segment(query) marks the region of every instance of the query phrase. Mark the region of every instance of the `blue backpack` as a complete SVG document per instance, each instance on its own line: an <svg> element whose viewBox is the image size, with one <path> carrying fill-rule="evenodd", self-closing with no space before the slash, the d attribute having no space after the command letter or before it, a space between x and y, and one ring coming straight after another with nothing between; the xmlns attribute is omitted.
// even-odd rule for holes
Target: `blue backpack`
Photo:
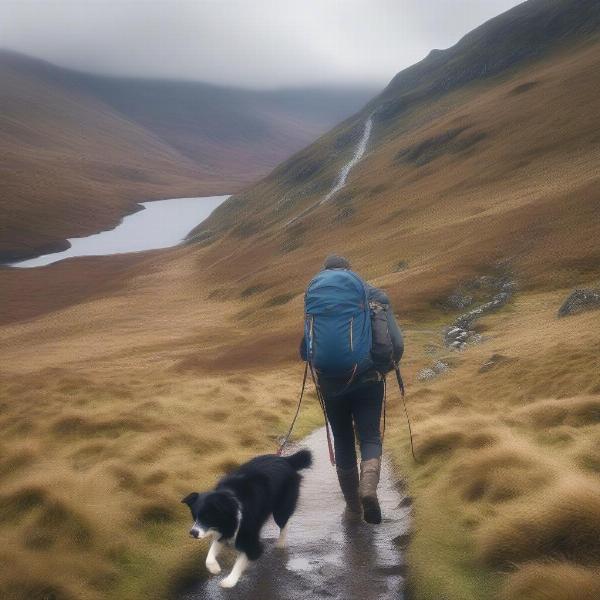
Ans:
<svg viewBox="0 0 600 600"><path fill-rule="evenodd" d="M372 338L372 329L367 287L360 277L352 271L346 270L329 269L319 272L308 285L305 296L305 332L306 353L308 361L318 374L333 378L343 378L350 382L356 377L373 366L371 354Z"/></svg>

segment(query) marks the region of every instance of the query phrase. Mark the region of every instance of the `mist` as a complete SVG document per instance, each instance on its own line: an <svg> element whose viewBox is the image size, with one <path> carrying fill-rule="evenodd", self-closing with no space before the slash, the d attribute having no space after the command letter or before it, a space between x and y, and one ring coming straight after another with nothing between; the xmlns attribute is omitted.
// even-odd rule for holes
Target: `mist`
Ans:
<svg viewBox="0 0 600 600"><path fill-rule="evenodd" d="M403 0L302 0L258 0L251 2L239 0L54 0L0 0L0 47L25 53L66 67L97 73L130 76L184 79L256 88L313 85L383 85L398 71L421 59L433 48L444 48L454 44L467 32L488 19L519 3L514 0Z"/></svg>

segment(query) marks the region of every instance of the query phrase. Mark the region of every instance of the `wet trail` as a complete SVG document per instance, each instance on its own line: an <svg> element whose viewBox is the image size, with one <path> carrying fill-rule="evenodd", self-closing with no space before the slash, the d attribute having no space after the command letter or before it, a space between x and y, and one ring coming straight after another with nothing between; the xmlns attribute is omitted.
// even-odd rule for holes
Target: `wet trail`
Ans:
<svg viewBox="0 0 600 600"><path fill-rule="evenodd" d="M228 598L243 600L299 600L303 599L376 600L402 600L405 569L403 557L397 542L409 531L409 509L398 491L388 465L384 462L379 490L384 523L378 526L344 522L342 518L344 507L335 472L329 461L324 429L320 429L306 438L300 446L312 449L315 465L305 472L299 506L289 525L287 550L274 548L279 529L269 521L263 531L262 538L265 543L265 552L260 560L250 566L236 587L230 590L221 589L217 583L229 572L228 561L222 561L223 573L200 583L193 589L180 596L180 600L214 600Z"/></svg>

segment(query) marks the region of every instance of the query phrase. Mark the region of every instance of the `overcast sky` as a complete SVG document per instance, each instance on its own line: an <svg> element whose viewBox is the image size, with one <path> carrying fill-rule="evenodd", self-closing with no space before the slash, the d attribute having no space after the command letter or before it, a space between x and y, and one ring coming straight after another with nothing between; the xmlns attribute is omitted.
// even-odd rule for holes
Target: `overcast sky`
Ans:
<svg viewBox="0 0 600 600"><path fill-rule="evenodd" d="M479 24L517 4L522 0L0 0L0 46L37 56L58 64L83 70L114 74L192 79L248 87L276 87L312 84L346 84L365 83L383 85L398 71L421 59L433 48L446 48Z"/></svg>

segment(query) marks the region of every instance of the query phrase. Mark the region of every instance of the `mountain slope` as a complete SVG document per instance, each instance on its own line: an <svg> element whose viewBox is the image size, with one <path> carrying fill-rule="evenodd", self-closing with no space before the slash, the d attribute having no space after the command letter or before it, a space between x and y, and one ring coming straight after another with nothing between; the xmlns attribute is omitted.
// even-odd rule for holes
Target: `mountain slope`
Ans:
<svg viewBox="0 0 600 600"><path fill-rule="evenodd" d="M196 163L231 181L234 186L244 185L266 174L285 157L305 146L329 128L349 115L371 98L375 90L345 88L263 91L223 88L202 83L122 79L103 77L79 76L71 78L71 83L105 102L136 123L140 124Z"/></svg>
<svg viewBox="0 0 600 600"><path fill-rule="evenodd" d="M143 197L156 198L169 194L170 187L191 193L202 179L216 191L221 182L204 174L189 160L138 125L112 111L101 102L84 94L55 85L43 65L15 59L0 61L0 76L4 85L0 101L0 145L2 176L0 180L0 257L22 256L61 246L63 238L87 233L116 223L124 213L131 211L135 201ZM31 68L43 68L42 73Z"/></svg>
<svg viewBox="0 0 600 600"><path fill-rule="evenodd" d="M275 169L265 180L225 203L195 231L199 268L207 268L216 292L226 298L246 298L235 318L237 327L248 331L246 340L224 348L214 361L181 360L180 367L195 370L225 363L256 369L265 364L284 365L293 360L302 318L304 286L328 252L347 254L357 271L388 291L407 336L405 370L418 465L413 463L400 404L390 402L388 446L414 500L415 533L409 548L409 574L417 599L592 600L600 595L600 489L598 482L600 384L598 358L600 331L597 311L560 322L555 314L574 287L600 289L600 111L600 3L569 0L531 0L487 23L446 51L438 51L399 75L365 109ZM443 330L461 314L451 302L466 288L471 301L483 292L476 284L497 277L514 279L519 291L506 308L476 324L481 345L456 353L444 345ZM343 166L353 154L370 115L374 125L365 156L350 173L347 186L321 205ZM449 371L435 380L426 380L439 360Z"/></svg>
<svg viewBox="0 0 600 600"><path fill-rule="evenodd" d="M275 164L310 141L370 98L371 90L297 90L268 93L221 88L198 83L150 81L89 76L10 52L0 52L0 76L4 85L0 99L0 149L3 167L0 182L0 258L21 257L64 246L63 240L113 226L126 213L134 209L136 201L186 195L208 195L235 191L266 173Z"/></svg>
<svg viewBox="0 0 600 600"><path fill-rule="evenodd" d="M275 272L290 262L298 270L322 248L335 246L347 252L372 274L382 274L399 260L418 261L419 268L400 275L396 285L409 287L412 298L403 297L404 304L422 303L421 285L433 285L433 279L422 270L429 263L449 274L455 269L470 269L508 255L549 285L554 278L532 265L536 251L541 254L558 241L566 252L551 256L557 269L593 268L597 220L592 217L597 199L598 129L600 123L596 103L600 9L598 3L549 0L531 0L481 26L447 51L438 52L395 77L391 84L363 110L275 169L266 179L220 206L192 235L201 239L212 260L231 246L232 257L241 257L216 270L216 277L226 277L232 263L247 273L250 264L271 263ZM373 132L368 143L367 156L351 171L348 185L325 204L317 205L333 186L342 165L352 156L369 115L373 115ZM496 60L504 69L482 72L479 67L480 57L503 56L506 29L510 29L510 60ZM449 86L447 76L452 73L476 74ZM580 226L577 242L569 235L575 226ZM293 218L313 206L314 210L299 220ZM371 257L375 248L378 253L377 267ZM442 280L450 287L452 278L444 275ZM416 100L409 102L416 86Z"/></svg>

